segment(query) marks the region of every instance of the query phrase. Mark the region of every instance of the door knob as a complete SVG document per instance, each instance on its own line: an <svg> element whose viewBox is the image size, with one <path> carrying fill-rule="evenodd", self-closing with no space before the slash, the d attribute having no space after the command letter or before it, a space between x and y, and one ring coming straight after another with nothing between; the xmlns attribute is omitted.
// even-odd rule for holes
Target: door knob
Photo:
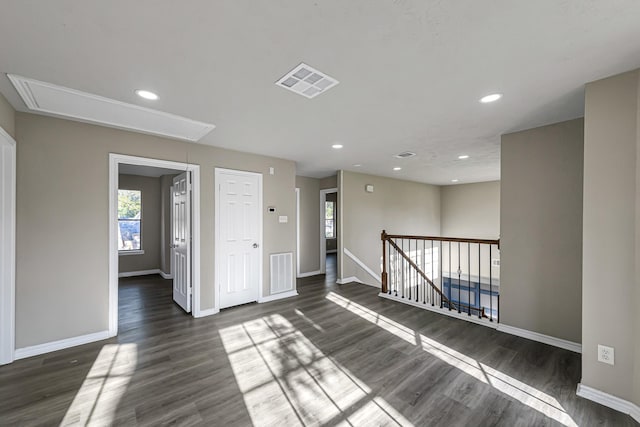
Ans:
<svg viewBox="0 0 640 427"><path fill-rule="evenodd" d="M252 248L257 248L260 246L256 243L255 242L252 246L254 247Z"/></svg>

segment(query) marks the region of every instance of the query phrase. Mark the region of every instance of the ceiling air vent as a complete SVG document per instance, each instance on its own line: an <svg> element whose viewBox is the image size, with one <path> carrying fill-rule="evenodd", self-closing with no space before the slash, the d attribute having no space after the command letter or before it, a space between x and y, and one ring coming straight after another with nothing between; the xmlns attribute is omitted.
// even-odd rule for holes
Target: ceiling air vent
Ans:
<svg viewBox="0 0 640 427"><path fill-rule="evenodd" d="M313 98L340 83L335 79L303 63L296 67L276 82L277 85L307 98Z"/></svg>
<svg viewBox="0 0 640 427"><path fill-rule="evenodd" d="M407 151L400 153L393 156L393 157L401 159L403 159L415 156L416 154L416 153L408 151Z"/></svg>
<svg viewBox="0 0 640 427"><path fill-rule="evenodd" d="M212 124L196 121L191 119L160 111L103 97L96 95L8 73L8 77L29 109L42 114L59 116L78 121L100 124L100 125L195 142L199 140L216 127Z"/></svg>

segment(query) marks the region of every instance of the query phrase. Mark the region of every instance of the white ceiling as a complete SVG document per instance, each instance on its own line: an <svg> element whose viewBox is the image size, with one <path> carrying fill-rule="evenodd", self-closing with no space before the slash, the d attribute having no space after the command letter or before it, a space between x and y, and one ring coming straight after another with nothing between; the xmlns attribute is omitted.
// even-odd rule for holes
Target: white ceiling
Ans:
<svg viewBox="0 0 640 427"><path fill-rule="evenodd" d="M583 83L640 67L640 2L636 0L561 0L471 2L428 0L273 1L261 2L243 0L141 1L112 0L107 2L15 0L0 2L0 70L148 107L217 125L200 143L296 160L300 175L320 177L345 169L438 184L491 180L499 178L499 136L504 133L583 116ZM302 61L339 80L341 84L311 100L278 87L273 83ZM8 80L1 76L0 90L18 110L26 109ZM160 95L159 101L144 101L133 93L138 88L153 90ZM480 104L477 99L491 92L502 92L505 98L493 104ZM408 149L419 155L402 161L391 156ZM337 141L345 146L340 152L330 148ZM458 154L470 154L470 160L457 160ZM403 171L390 170L398 164Z"/></svg>

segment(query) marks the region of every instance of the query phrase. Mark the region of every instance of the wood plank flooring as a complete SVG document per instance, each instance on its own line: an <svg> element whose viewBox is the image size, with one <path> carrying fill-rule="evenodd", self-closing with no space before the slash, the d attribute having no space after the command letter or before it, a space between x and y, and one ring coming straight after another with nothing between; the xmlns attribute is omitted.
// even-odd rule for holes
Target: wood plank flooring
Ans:
<svg viewBox="0 0 640 427"><path fill-rule="evenodd" d="M632 418L574 395L580 376L580 355L377 297L377 289L359 284L336 285L329 263L327 275L298 280L299 297L269 303L240 306L206 318L194 319L171 302L171 283L157 276L123 279L120 286L120 332L117 338L19 361L0 368L0 426L71 425L151 425L266 426L321 425L512 426L581 425L633 426Z"/></svg>

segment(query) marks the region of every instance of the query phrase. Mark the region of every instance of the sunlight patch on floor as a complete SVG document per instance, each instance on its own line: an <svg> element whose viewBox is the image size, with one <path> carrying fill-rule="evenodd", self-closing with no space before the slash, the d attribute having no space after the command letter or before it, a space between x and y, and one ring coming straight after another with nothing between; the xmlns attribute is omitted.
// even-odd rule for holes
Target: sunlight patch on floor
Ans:
<svg viewBox="0 0 640 427"><path fill-rule="evenodd" d="M448 364L460 370L481 382L490 386L566 426L578 426L558 401L553 397L510 376L503 373L422 334L418 334L413 330L348 299L333 292L328 292L327 299L404 340L418 346L417 340L422 349ZM414 340L409 340L407 335L411 335Z"/></svg>
<svg viewBox="0 0 640 427"><path fill-rule="evenodd" d="M119 402L126 391L137 365L137 345L133 343L127 344L108 344L103 346L65 415L61 425L111 425L114 419Z"/></svg>
<svg viewBox="0 0 640 427"><path fill-rule="evenodd" d="M412 425L381 398L373 395L371 390L344 367L324 354L283 316L275 314L222 329L219 332L237 382L254 425L306 425L329 424L336 425L342 422L346 425L355 425L354 420L368 419L376 420L376 424Z"/></svg>
<svg viewBox="0 0 640 427"><path fill-rule="evenodd" d="M395 321L379 314L372 310L333 292L329 292L326 299L342 307L364 319L379 326L383 329L412 344L417 345L414 331Z"/></svg>

